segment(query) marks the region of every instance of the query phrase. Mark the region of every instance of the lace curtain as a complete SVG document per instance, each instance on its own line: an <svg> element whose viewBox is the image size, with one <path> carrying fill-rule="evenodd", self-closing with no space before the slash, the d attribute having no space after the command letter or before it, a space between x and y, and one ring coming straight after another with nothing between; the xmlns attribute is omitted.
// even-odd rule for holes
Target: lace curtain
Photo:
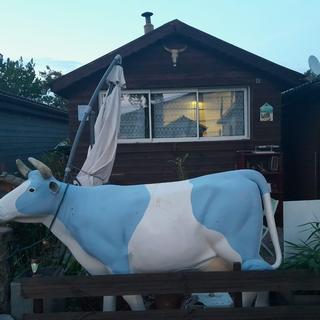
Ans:
<svg viewBox="0 0 320 320"><path fill-rule="evenodd" d="M240 136L245 135L245 121L244 117L245 103L245 90L228 90L220 91L214 90L206 92L187 92L145 93L123 93L121 100L121 118L119 136L120 139L150 139L150 130L153 138L196 138L199 129L199 137ZM197 107L199 114L199 120L197 125ZM149 113L151 114L151 121L149 121ZM149 105L151 106L151 110L149 111Z"/></svg>
<svg viewBox="0 0 320 320"><path fill-rule="evenodd" d="M138 139L149 138L149 114L148 105L149 107L148 98L148 94L122 94L121 101L121 114L119 135L118 138L123 139Z"/></svg>
<svg viewBox="0 0 320 320"><path fill-rule="evenodd" d="M239 90L240 91L229 91L207 92L199 93L199 124L207 128L203 133L204 136L233 136L244 135L244 92Z"/></svg>
<svg viewBox="0 0 320 320"><path fill-rule="evenodd" d="M196 93L168 93L164 94L151 94L151 101L153 120L153 138L172 138L197 137L196 103Z"/></svg>

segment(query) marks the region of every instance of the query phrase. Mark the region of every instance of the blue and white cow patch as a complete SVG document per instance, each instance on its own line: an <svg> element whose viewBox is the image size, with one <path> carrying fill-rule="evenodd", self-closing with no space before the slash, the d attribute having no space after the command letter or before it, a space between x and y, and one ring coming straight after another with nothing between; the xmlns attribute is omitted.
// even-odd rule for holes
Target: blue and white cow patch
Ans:
<svg viewBox="0 0 320 320"><path fill-rule="evenodd" d="M147 189L144 185L130 186L121 186L108 185L99 187L74 187L68 192L66 204L61 210L63 214L58 217L83 248L87 252L110 268L115 273L129 273L130 269L128 259L128 245L133 233L143 216L150 200L150 196Z"/></svg>
<svg viewBox="0 0 320 320"><path fill-rule="evenodd" d="M200 223L210 230L213 230L223 234L233 249L241 255L243 261L250 259L258 259L259 255L261 232L263 217L260 192L259 186L253 181L240 174L235 178L236 171L229 174L216 174L213 176L205 176L190 180L193 186L191 199L193 214Z"/></svg>

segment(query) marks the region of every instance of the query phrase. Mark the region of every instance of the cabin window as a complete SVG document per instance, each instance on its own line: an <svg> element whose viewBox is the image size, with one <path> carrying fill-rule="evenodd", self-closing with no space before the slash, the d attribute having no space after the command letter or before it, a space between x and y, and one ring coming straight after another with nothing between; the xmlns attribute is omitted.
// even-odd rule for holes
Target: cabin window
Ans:
<svg viewBox="0 0 320 320"><path fill-rule="evenodd" d="M174 92L170 93L151 93L151 104L152 126L152 137L156 139L160 139L164 138L169 139L176 138L197 137L197 110L195 100L196 102L196 93L182 92Z"/></svg>
<svg viewBox="0 0 320 320"><path fill-rule="evenodd" d="M245 133L245 125L244 112L245 108L244 95L244 91L229 90L227 91L219 91L199 92L199 99L198 103L199 115L199 126L206 128L201 136L210 137L233 136L243 136Z"/></svg>
<svg viewBox="0 0 320 320"><path fill-rule="evenodd" d="M165 142L221 140L225 140L248 139L248 91L245 87L236 89L188 90L164 91L123 91L121 98L121 118L119 136L119 143L142 142ZM101 91L100 102L105 93Z"/></svg>
<svg viewBox="0 0 320 320"><path fill-rule="evenodd" d="M119 139L146 139L150 137L149 122L149 94L133 93L131 94L127 93L123 93L121 97L121 115L120 122Z"/></svg>

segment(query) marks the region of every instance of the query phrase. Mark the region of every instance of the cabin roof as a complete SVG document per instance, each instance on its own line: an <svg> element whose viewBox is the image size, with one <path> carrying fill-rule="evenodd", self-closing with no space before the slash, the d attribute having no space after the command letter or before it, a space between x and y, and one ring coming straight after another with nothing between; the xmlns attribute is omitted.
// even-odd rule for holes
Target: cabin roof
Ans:
<svg viewBox="0 0 320 320"><path fill-rule="evenodd" d="M305 93L313 91L311 92L315 93L320 94L320 77L317 77L317 78L309 82L304 83L298 86L292 88L283 92L282 93L283 96L288 96L305 94Z"/></svg>
<svg viewBox="0 0 320 320"><path fill-rule="evenodd" d="M214 50L218 51L224 55L268 74L290 85L294 86L298 85L303 77L301 73L292 70L277 64L245 50L226 42L200 30L190 26L176 19L167 23L144 35L126 44L91 62L78 68L71 72L55 80L51 85L53 91L63 96L69 87L91 75L104 69L111 63L116 54L120 54L124 58L143 49L164 38L171 35L181 35Z"/></svg>
<svg viewBox="0 0 320 320"><path fill-rule="evenodd" d="M47 105L42 103L36 102L30 99L9 93L0 90L0 110L7 110L7 109L11 112L19 112L45 115L48 117L58 117L62 119L68 120L68 114L67 112Z"/></svg>
<svg viewBox="0 0 320 320"><path fill-rule="evenodd" d="M317 78L311 81L297 86L283 92L282 93L283 103L288 104L292 103L302 100L307 101L313 101L311 100L318 101L319 104L320 94L320 77L317 77Z"/></svg>

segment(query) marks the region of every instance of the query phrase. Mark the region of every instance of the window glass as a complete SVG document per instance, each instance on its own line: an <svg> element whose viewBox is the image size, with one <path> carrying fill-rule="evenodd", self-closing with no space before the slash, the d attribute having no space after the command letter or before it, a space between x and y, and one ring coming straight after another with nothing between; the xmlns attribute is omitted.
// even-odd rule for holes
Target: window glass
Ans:
<svg viewBox="0 0 320 320"><path fill-rule="evenodd" d="M202 137L236 136L242 136L245 132L244 109L244 92L239 90L239 91L234 90L234 91L201 92L199 92L199 136ZM203 128L207 128L204 131Z"/></svg>
<svg viewBox="0 0 320 320"><path fill-rule="evenodd" d="M190 140L195 140L203 138L228 137L236 136L245 138L246 132L247 119L245 119L246 102L245 95L247 90L241 89L236 89L196 91L196 90L188 92L173 92L166 91L160 92L123 92L121 96L121 118L119 134L118 138L124 140L132 139L132 141L144 139L173 139L194 138ZM105 95L102 91L101 98Z"/></svg>
<svg viewBox="0 0 320 320"><path fill-rule="evenodd" d="M148 93L139 94L137 93L123 93L121 97L121 114L119 135L118 138L123 139L140 139L149 138L150 135L149 130L149 102Z"/></svg>
<svg viewBox="0 0 320 320"><path fill-rule="evenodd" d="M196 98L196 93L184 93L181 92L177 93L151 93L152 119L152 132L153 138L172 138L193 137L197 137L197 126L196 105L197 107Z"/></svg>

